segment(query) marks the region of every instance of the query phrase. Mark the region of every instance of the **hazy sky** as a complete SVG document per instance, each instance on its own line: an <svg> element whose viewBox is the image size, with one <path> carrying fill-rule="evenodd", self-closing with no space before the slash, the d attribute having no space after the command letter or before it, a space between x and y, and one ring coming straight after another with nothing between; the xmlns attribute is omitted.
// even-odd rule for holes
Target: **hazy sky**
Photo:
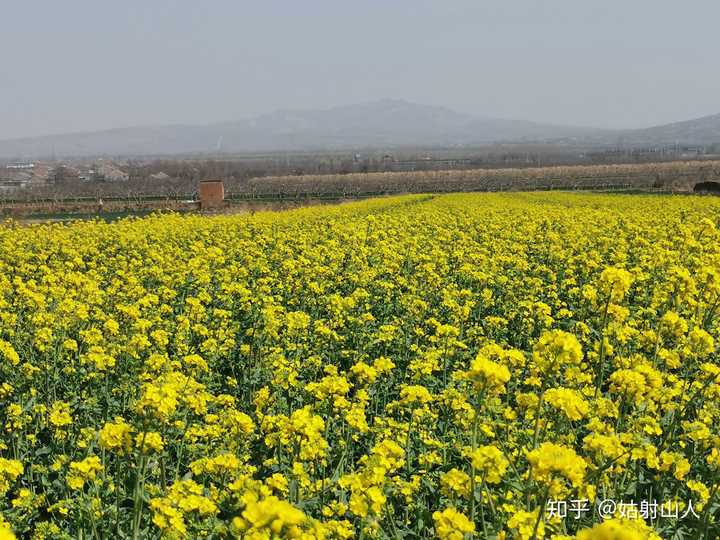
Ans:
<svg viewBox="0 0 720 540"><path fill-rule="evenodd" d="M383 98L398 98L491 116L600 127L642 127L720 112L720 2L716 0L475 0L259 0L255 2L236 0L1 0L3 24L0 33L0 138L126 126L172 123L201 123L238 119L282 108L322 108Z"/></svg>

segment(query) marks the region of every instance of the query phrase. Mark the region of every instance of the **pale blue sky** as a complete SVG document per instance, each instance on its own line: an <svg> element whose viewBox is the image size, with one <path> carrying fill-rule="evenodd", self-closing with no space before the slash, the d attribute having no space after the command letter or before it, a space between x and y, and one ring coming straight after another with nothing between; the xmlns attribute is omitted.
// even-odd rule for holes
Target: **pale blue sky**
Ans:
<svg viewBox="0 0 720 540"><path fill-rule="evenodd" d="M641 127L720 112L720 3L716 0L429 0L268 0L253 2L237 0L62 0L2 0L0 36L0 138L116 127L173 123L202 123L238 119L282 108L322 108L383 98L398 98L491 116L600 127Z"/></svg>

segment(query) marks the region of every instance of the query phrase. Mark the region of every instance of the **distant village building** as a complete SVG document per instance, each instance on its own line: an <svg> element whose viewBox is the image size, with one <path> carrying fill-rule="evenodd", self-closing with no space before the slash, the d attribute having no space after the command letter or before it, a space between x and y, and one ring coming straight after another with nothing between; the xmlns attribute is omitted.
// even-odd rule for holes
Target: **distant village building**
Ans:
<svg viewBox="0 0 720 540"><path fill-rule="evenodd" d="M6 169L19 170L30 170L35 168L35 162L11 162L6 165Z"/></svg>
<svg viewBox="0 0 720 540"><path fill-rule="evenodd" d="M166 180L170 178L170 175L166 174L166 173L161 171L161 172L156 173L150 175L150 178L157 181L161 181Z"/></svg>
<svg viewBox="0 0 720 540"><path fill-rule="evenodd" d="M31 173L20 170L16 170L9 174L2 175L0 179L0 184L5 192L6 191L28 187L31 183L33 175Z"/></svg>
<svg viewBox="0 0 720 540"><path fill-rule="evenodd" d="M89 181L93 181L97 179L97 174L95 168L81 168L78 172L78 179L82 181L88 182Z"/></svg>
<svg viewBox="0 0 720 540"><path fill-rule="evenodd" d="M96 167L95 174L98 180L110 182L123 182L129 180L129 174L123 171L111 163L107 163L103 162Z"/></svg>
<svg viewBox="0 0 720 540"><path fill-rule="evenodd" d="M79 180L87 182L92 181L119 182L123 182L129 180L129 174L123 171L111 162L101 162L94 165L82 167L78 170L77 176Z"/></svg>
<svg viewBox="0 0 720 540"><path fill-rule="evenodd" d="M0 189L3 191L8 191L42 185L48 182L52 169L46 165L33 162L13 162L5 165L0 171Z"/></svg>
<svg viewBox="0 0 720 540"><path fill-rule="evenodd" d="M59 164L51 171L50 180L56 184L63 184L72 181L78 180L80 177L80 172L77 168L64 164Z"/></svg>

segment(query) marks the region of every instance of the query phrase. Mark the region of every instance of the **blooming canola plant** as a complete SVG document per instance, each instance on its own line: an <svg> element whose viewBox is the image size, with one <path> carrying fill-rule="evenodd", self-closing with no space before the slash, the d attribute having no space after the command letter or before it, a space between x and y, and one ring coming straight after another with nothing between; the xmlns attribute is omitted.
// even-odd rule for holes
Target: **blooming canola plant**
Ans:
<svg viewBox="0 0 720 540"><path fill-rule="evenodd" d="M154 215L146 218L23 226L7 223L0 231L0 538L286 538L601 539L716 538L720 535L720 368L716 348L720 322L720 200L710 197L549 193L409 195L330 207L229 216ZM597 510L617 501L602 517ZM571 501L561 515L558 501ZM582 500L583 513L569 510Z"/></svg>

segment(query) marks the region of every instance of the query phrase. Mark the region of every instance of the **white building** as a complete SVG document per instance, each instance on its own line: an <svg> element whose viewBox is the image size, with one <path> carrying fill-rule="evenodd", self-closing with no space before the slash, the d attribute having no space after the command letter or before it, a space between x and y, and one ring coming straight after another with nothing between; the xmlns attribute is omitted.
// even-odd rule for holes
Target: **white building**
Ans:
<svg viewBox="0 0 720 540"><path fill-rule="evenodd" d="M35 168L35 163L31 162L14 162L6 164L6 169L21 170L31 170Z"/></svg>

